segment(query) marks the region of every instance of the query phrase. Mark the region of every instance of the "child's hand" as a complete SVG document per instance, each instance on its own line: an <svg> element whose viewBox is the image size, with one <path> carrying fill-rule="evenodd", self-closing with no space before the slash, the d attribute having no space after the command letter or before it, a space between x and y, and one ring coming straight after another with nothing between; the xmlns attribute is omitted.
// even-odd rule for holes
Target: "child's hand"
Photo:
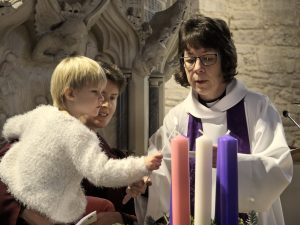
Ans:
<svg viewBox="0 0 300 225"><path fill-rule="evenodd" d="M156 153L155 153L151 155L147 156L144 158L145 162L145 164L147 168L149 171L156 170L160 167L163 156L162 153L158 152Z"/></svg>

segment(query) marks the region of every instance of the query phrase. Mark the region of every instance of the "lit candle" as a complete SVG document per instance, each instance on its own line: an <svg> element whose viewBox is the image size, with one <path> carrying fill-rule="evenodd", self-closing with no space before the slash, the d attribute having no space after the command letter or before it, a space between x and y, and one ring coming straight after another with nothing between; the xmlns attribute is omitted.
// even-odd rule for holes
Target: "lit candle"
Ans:
<svg viewBox="0 0 300 225"><path fill-rule="evenodd" d="M218 139L218 146L217 169L217 185L216 189L217 194L216 207L216 223L219 225L238 225L238 180L237 159L237 155L238 143L236 139L228 135L224 135Z"/></svg>
<svg viewBox="0 0 300 225"><path fill-rule="evenodd" d="M211 224L211 203L212 181L212 140L207 137L207 136L203 135L196 139L196 157L195 180L195 190L194 223L196 225L207 225Z"/></svg>
<svg viewBox="0 0 300 225"><path fill-rule="evenodd" d="M189 188L190 190L189 179L189 159L188 142L188 138L183 136L179 135L172 139L171 144L171 169L172 187L171 185L172 191L172 198L171 200L172 204L171 208L172 216L172 225L186 225L190 224L190 193Z"/></svg>

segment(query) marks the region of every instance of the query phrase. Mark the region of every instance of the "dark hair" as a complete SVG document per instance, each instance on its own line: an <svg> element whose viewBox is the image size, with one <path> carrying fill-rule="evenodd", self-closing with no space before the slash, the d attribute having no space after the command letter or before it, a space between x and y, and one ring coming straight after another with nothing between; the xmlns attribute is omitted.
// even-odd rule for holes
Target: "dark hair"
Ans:
<svg viewBox="0 0 300 225"><path fill-rule="evenodd" d="M225 21L220 19L212 18L204 16L200 14L195 14L187 20L182 22L179 31L178 54L179 59L184 55L184 51L190 48L198 49L202 47L207 48L211 48L217 50L220 56L221 60L221 66L223 77L225 82L230 82L237 73L236 69L237 65L237 55L235 46L229 29ZM183 63L180 63L180 70L174 75L177 82L184 87L191 86L188 82Z"/></svg>
<svg viewBox="0 0 300 225"><path fill-rule="evenodd" d="M106 75L107 80L110 81L118 86L120 94L125 88L126 86L126 80L124 75L117 65L113 64L109 64L104 62L100 62L98 61L100 66L101 66L104 71Z"/></svg>

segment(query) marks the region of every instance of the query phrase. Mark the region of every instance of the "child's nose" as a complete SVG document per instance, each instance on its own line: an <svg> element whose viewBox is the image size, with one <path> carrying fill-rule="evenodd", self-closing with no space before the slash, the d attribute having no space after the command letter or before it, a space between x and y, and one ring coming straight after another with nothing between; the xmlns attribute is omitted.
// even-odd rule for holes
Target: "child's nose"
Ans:
<svg viewBox="0 0 300 225"><path fill-rule="evenodd" d="M101 94L99 94L98 99L98 101L102 103L104 100L104 96Z"/></svg>

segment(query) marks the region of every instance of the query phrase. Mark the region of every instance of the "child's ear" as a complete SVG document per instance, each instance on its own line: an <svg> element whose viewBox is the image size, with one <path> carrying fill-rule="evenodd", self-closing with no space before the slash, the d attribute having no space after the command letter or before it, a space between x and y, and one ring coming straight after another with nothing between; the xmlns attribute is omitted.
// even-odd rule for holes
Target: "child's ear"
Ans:
<svg viewBox="0 0 300 225"><path fill-rule="evenodd" d="M76 94L74 89L70 88L66 88L64 92L64 98L69 101L74 101L75 97Z"/></svg>

